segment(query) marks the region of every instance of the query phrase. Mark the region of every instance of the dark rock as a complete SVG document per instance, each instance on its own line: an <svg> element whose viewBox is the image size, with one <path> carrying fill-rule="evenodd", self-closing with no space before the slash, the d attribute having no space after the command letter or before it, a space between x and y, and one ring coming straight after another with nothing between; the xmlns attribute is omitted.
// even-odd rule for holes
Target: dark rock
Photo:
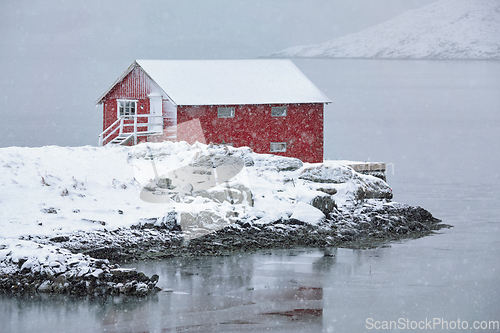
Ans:
<svg viewBox="0 0 500 333"><path fill-rule="evenodd" d="M326 193L330 195L335 195L337 193L337 189L333 188L317 188L317 191L320 191Z"/></svg>
<svg viewBox="0 0 500 333"><path fill-rule="evenodd" d="M366 175L370 175L380 179L384 181L387 181L385 172L381 171L359 171L359 173Z"/></svg>
<svg viewBox="0 0 500 333"><path fill-rule="evenodd" d="M312 200L311 205L316 208L323 212L326 215L330 213L335 209L337 208L337 207L334 200L333 200L332 196L328 195L318 195Z"/></svg>
<svg viewBox="0 0 500 333"><path fill-rule="evenodd" d="M253 164L255 164L253 159L248 155L241 156L242 160L243 159L245 167L251 167L255 165Z"/></svg>
<svg viewBox="0 0 500 333"><path fill-rule="evenodd" d="M135 229L155 229L160 230L162 229L170 231L182 231L181 227L177 222L177 213L174 211L170 211L164 216L156 218L145 218L141 219L139 224L130 228Z"/></svg>
<svg viewBox="0 0 500 333"><path fill-rule="evenodd" d="M110 263L108 261L105 257L104 259L106 260L96 260L94 264L94 266L98 268L102 268L102 267L107 265L108 264Z"/></svg>
<svg viewBox="0 0 500 333"><path fill-rule="evenodd" d="M70 240L70 237L68 236L58 236L48 239L52 242L60 243L62 242L66 242Z"/></svg>
<svg viewBox="0 0 500 333"><path fill-rule="evenodd" d="M50 208L45 208L41 210L42 212L50 214L57 214L57 209L53 207L48 207Z"/></svg>
<svg viewBox="0 0 500 333"><path fill-rule="evenodd" d="M152 229L154 228L156 223L158 219L156 218L143 218L145 219L141 219L140 224L140 228L143 229Z"/></svg>
<svg viewBox="0 0 500 333"><path fill-rule="evenodd" d="M140 282L148 282L150 280L149 277L146 276L143 272L139 272L137 275L136 279Z"/></svg>
<svg viewBox="0 0 500 333"><path fill-rule="evenodd" d="M110 272L113 276L120 277L120 278L125 277L129 278L130 277L134 277L138 274L135 268L128 268L130 269L124 268L116 268L118 269L114 269L110 270Z"/></svg>
<svg viewBox="0 0 500 333"><path fill-rule="evenodd" d="M111 247L98 247L100 248L90 249L86 250L81 252L94 258L103 259L120 260L123 256L121 248Z"/></svg>
<svg viewBox="0 0 500 333"><path fill-rule="evenodd" d="M104 226L106 225L106 222L105 221L95 220L88 219L84 218L82 218L82 221L87 221L93 223L97 223Z"/></svg>
<svg viewBox="0 0 500 333"><path fill-rule="evenodd" d="M371 178L374 180L369 182L363 181L356 181L358 184L358 188L355 194L355 199L361 201L367 199L384 199L391 200L393 197L392 189L385 182L380 179L376 178Z"/></svg>
<svg viewBox="0 0 500 333"><path fill-rule="evenodd" d="M29 259L26 258L19 258L18 261L18 268L21 268L26 261Z"/></svg>

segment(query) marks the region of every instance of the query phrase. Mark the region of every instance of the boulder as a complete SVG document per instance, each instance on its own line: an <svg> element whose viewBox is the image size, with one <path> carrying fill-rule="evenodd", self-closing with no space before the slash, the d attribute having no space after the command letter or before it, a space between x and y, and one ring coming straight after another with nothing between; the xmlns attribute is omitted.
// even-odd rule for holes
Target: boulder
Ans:
<svg viewBox="0 0 500 333"><path fill-rule="evenodd" d="M48 207L50 208L44 208L41 210L43 213L52 214L57 214L57 209L53 207Z"/></svg>
<svg viewBox="0 0 500 333"><path fill-rule="evenodd" d="M316 226L321 222L325 220L325 215L318 209L304 202L298 202L294 208L293 213L289 219L294 219L305 223L311 225Z"/></svg>
<svg viewBox="0 0 500 333"><path fill-rule="evenodd" d="M386 199L390 200L393 198L393 194L392 190L387 183L379 178L372 176L363 175L362 178L355 180L355 183L359 186L355 194L355 199L359 200L370 199Z"/></svg>
<svg viewBox="0 0 500 333"><path fill-rule="evenodd" d="M274 169L279 172L284 171L294 171L299 169L303 167L303 162L296 158L287 157L279 156L264 156L255 161L255 165L260 168L269 169Z"/></svg>
<svg viewBox="0 0 500 333"><path fill-rule="evenodd" d="M185 240L189 240L201 237L208 234L224 228L230 225L232 222L228 219L220 215L213 211L207 210L202 211L194 212L182 212L178 215L180 216L179 223L182 230L183 234Z"/></svg>
<svg viewBox="0 0 500 333"><path fill-rule="evenodd" d="M132 278L138 275L136 268L114 268L116 269L111 269L110 272L113 276L123 278Z"/></svg>
<svg viewBox="0 0 500 333"><path fill-rule="evenodd" d="M222 165L226 162L225 159L226 155L201 155L201 154L195 157L195 158L189 165L193 167L198 167L202 168L211 169L216 168Z"/></svg>
<svg viewBox="0 0 500 333"><path fill-rule="evenodd" d="M318 188L315 190L323 192L330 195L335 195L337 193L337 189L332 187L333 188L329 188L322 187Z"/></svg>
<svg viewBox="0 0 500 333"><path fill-rule="evenodd" d="M333 210L337 208L337 207L334 200L331 195L325 194L320 194L313 198L310 204L314 207L318 209L324 214L326 215L333 211Z"/></svg>
<svg viewBox="0 0 500 333"><path fill-rule="evenodd" d="M234 204L241 204L249 206L253 206L254 202L252 193L250 189L244 185L240 183L234 183L227 186L220 185L214 188L207 190L203 190L197 191L192 193L193 196L198 196L209 199L218 203L221 203L225 201Z"/></svg>
<svg viewBox="0 0 500 333"><path fill-rule="evenodd" d="M344 183L359 176L357 174L351 167L339 164L337 165L329 165L321 164L304 168L304 169L299 176L299 179L320 183L330 183L339 184Z"/></svg>

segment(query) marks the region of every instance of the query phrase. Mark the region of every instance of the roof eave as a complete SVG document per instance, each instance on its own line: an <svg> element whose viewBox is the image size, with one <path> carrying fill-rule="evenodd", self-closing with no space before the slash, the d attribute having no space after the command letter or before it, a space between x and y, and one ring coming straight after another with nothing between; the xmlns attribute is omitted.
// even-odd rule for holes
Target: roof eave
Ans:
<svg viewBox="0 0 500 333"><path fill-rule="evenodd" d="M94 103L97 105L102 104L104 99L115 86L120 82L137 66L139 66L137 62L135 60L122 75L108 88L104 94L99 97L99 99Z"/></svg>
<svg viewBox="0 0 500 333"><path fill-rule="evenodd" d="M329 104L333 102L329 100L327 101L321 100L319 101L268 101L256 103L238 103L230 102L226 103L222 102L214 102L200 103L196 102L192 103L183 102L177 103L172 102L178 106L204 106L208 105L219 106L229 106L252 105L269 105L273 104L277 105L292 104Z"/></svg>

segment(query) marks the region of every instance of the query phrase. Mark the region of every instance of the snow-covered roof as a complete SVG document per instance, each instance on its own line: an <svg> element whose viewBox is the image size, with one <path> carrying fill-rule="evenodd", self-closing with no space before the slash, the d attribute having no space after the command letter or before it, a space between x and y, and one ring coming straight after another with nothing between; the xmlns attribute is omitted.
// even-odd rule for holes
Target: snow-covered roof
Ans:
<svg viewBox="0 0 500 333"><path fill-rule="evenodd" d="M176 105L231 105L254 104L307 103L326 103L331 102L290 60L274 59L256 59L254 60L136 60L135 64L139 65L158 85ZM102 102L105 93L98 102Z"/></svg>

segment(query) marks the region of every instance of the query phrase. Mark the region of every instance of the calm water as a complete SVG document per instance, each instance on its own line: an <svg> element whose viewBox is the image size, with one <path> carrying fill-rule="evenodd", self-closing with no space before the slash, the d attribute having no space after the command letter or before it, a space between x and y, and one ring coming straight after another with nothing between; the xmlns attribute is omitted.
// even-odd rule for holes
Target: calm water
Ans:
<svg viewBox="0 0 500 333"><path fill-rule="evenodd" d="M160 274L159 286L169 290L145 299L117 298L102 300L41 297L30 299L16 299L0 296L0 332L84 332L267 331L303 332L307 331L352 332L368 331L366 322L402 320L403 324L422 321L445 320L452 329L458 320L467 322L471 332L474 321L500 321L500 167L500 62L383 61L363 60L301 60L295 62L333 101L326 109L325 157L330 159L379 160L389 163L388 181L395 193L395 200L423 206L455 228L444 230L438 235L402 242L378 249L362 250L332 249L326 253L309 249L244 254L227 257L188 259L172 259L134 265L150 274ZM438 324L433 331L455 331Z"/></svg>

